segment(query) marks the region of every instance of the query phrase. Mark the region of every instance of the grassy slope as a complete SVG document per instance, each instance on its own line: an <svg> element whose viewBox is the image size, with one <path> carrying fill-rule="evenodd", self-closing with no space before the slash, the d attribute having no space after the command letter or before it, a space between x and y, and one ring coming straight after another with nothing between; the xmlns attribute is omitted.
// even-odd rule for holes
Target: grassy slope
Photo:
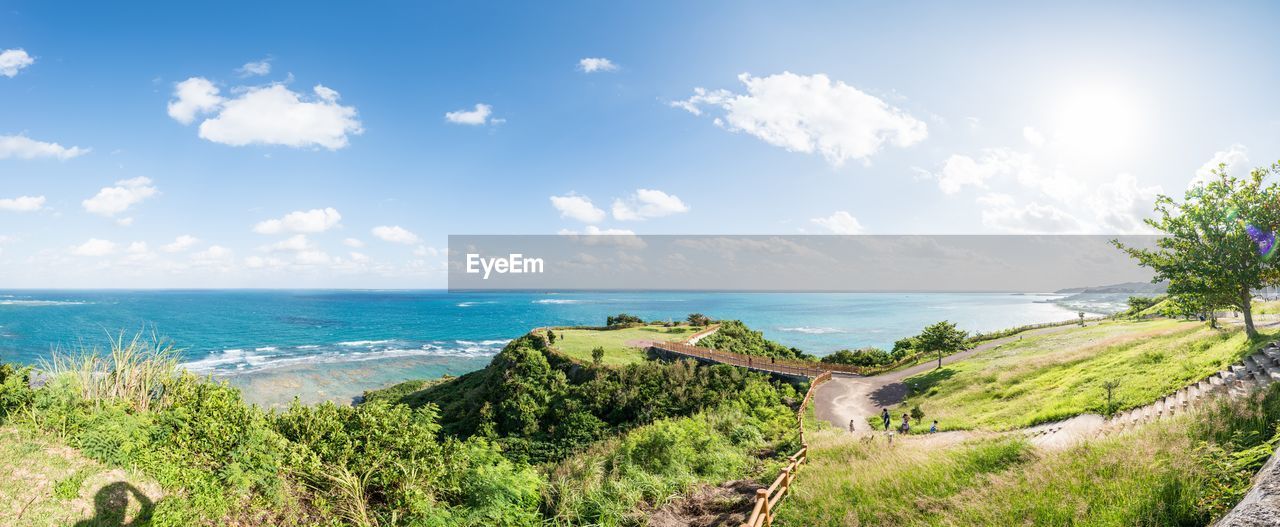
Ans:
<svg viewBox="0 0 1280 527"><path fill-rule="evenodd" d="M597 347L604 347L605 353L603 361L605 365L616 366L642 362L646 360L645 350L635 344L641 341L682 341L702 328L686 326L670 327L650 326L605 330L577 329L554 330L557 338L553 347L564 354L584 363L592 363L592 350Z"/></svg>
<svg viewBox="0 0 1280 527"><path fill-rule="evenodd" d="M1206 525L1237 502L1249 485L1249 479L1271 451L1263 442L1274 433L1276 416L1280 413L1280 390L1274 389L1268 400L1255 399L1145 426L1137 432L1086 442L1061 451L1038 451L1017 436L987 437L951 445L933 444L922 438L900 440L890 449L878 435L869 443L836 429L811 435L810 464L799 474L792 492L780 507L776 525L813 527L851 525L939 526L1034 525L1121 526Z"/></svg>
<svg viewBox="0 0 1280 527"><path fill-rule="evenodd" d="M152 507L162 496L159 486L146 478L118 469L113 469L88 459L55 438L19 426L0 427L0 466L9 468L0 472L0 525L12 526L41 525L71 525L81 521L97 520L93 525L119 525L136 519L148 503Z"/></svg>
<svg viewBox="0 0 1280 527"><path fill-rule="evenodd" d="M928 421L939 419L941 429L1008 429L1061 419L1082 413L1102 411L1105 402L1102 384L1111 379L1121 383L1114 393L1120 410L1144 405L1218 371L1253 349L1240 330L1213 330L1200 323L1166 320L1141 322L1110 322L1063 332L1032 336L978 354L970 358L907 379L913 393L899 410L921 405Z"/></svg>

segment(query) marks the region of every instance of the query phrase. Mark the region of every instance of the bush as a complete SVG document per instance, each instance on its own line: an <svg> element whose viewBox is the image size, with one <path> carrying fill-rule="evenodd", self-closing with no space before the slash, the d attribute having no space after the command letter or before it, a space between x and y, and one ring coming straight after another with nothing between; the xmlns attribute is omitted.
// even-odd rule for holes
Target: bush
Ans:
<svg viewBox="0 0 1280 527"><path fill-rule="evenodd" d="M783 359L791 359L811 360L815 359L796 348L789 348L781 344L765 339L761 332L752 330L739 320L722 321L719 330L699 341L699 346L707 347L747 355L773 357Z"/></svg>
<svg viewBox="0 0 1280 527"><path fill-rule="evenodd" d="M608 316L606 320L606 326L610 327L614 327L632 325L643 325L644 321L640 317L624 313L614 316Z"/></svg>
<svg viewBox="0 0 1280 527"><path fill-rule="evenodd" d="M890 353L878 348L871 347L861 349L854 351L844 350L840 350L822 358L820 362L832 364L840 364L867 367L874 367L887 365L896 361Z"/></svg>

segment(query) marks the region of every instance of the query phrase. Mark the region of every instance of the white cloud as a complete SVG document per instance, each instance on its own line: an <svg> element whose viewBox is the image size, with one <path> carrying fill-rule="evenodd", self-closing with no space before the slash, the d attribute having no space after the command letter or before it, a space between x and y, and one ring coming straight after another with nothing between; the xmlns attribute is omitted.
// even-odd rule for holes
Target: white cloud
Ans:
<svg viewBox="0 0 1280 527"><path fill-rule="evenodd" d="M135 220L131 217L126 217L122 218L119 218L114 221L119 225L127 227L133 225Z"/></svg>
<svg viewBox="0 0 1280 527"><path fill-rule="evenodd" d="M585 73L602 72L609 72L618 70L618 66L607 58L599 57L601 58L584 58L579 61L579 69Z"/></svg>
<svg viewBox="0 0 1280 527"><path fill-rule="evenodd" d="M1015 175L1022 181L1028 182L1038 179L1038 168L1029 155L1015 152L1005 148L985 149L980 158L976 159L965 155L953 154L945 161L941 171L937 174L938 186L945 194L953 194L959 192L966 186L985 187L988 180L996 176Z"/></svg>
<svg viewBox="0 0 1280 527"><path fill-rule="evenodd" d="M170 117L184 124L190 124L198 114L203 114L215 112L225 100L219 94L219 90L210 80L200 77L193 77L176 84L173 95L174 99L169 102L167 110Z"/></svg>
<svg viewBox="0 0 1280 527"><path fill-rule="evenodd" d="M313 209L306 211L295 211L287 214L283 217L278 219L271 219L260 222L253 227L253 231L260 234L276 234L284 232L313 233L324 232L337 225L341 220L341 214L335 209L330 207L322 209Z"/></svg>
<svg viewBox="0 0 1280 527"><path fill-rule="evenodd" d="M149 253L148 245L145 242L138 241L130 243L126 250L129 254L134 255L144 255Z"/></svg>
<svg viewBox="0 0 1280 527"><path fill-rule="evenodd" d="M702 115L704 106L723 109L723 116L715 119L716 124L734 132L745 132L773 145L795 152L819 153L832 165L839 166L851 158L867 162L886 143L905 148L927 137L927 124L877 98L840 81L833 82L824 74L806 76L785 72L765 77L754 77L745 73L737 78L746 85L747 94L738 94L725 90L709 91L699 87L688 100L671 102L672 106L682 108L696 115Z"/></svg>
<svg viewBox="0 0 1280 527"><path fill-rule="evenodd" d="M446 121L457 124L472 125L500 124L506 121L502 119L491 118L492 112L492 107L487 104L479 103L475 105L473 110L458 110L446 113L445 116Z"/></svg>
<svg viewBox="0 0 1280 527"><path fill-rule="evenodd" d="M117 246L113 241L92 238L82 244L77 246L73 246L70 251L73 255L80 256L103 256L111 254L116 250Z"/></svg>
<svg viewBox="0 0 1280 527"><path fill-rule="evenodd" d="M17 75L19 71L33 64L35 59L22 49L7 49L0 52L0 75L11 78Z"/></svg>
<svg viewBox="0 0 1280 527"><path fill-rule="evenodd" d="M46 201L45 196L22 196L15 198L6 198L0 199L0 211L21 212L28 212L37 211L41 209Z"/></svg>
<svg viewBox="0 0 1280 527"><path fill-rule="evenodd" d="M433 247L429 247L424 245L420 245L416 247L412 253L414 256L421 257L432 256L432 257L441 255L442 251Z"/></svg>
<svg viewBox="0 0 1280 527"><path fill-rule="evenodd" d="M317 146L333 150L348 146L348 135L360 135L363 131L354 107L338 104L339 93L322 85L315 85L312 97L293 91L282 84L243 88L236 97L228 99L221 96L211 81L200 77L193 77L176 85L168 110L169 116L184 124L190 124L198 115L214 114L199 124L199 136L210 141L235 146L257 144L302 147Z"/></svg>
<svg viewBox="0 0 1280 527"><path fill-rule="evenodd" d="M76 147L68 148L56 143L37 141L22 135L0 135L0 159L14 158L19 159L52 158L64 160L87 154L91 149Z"/></svg>
<svg viewBox="0 0 1280 527"><path fill-rule="evenodd" d="M245 63L242 67L237 69L236 71L241 77L258 76L268 75L271 71L271 66L270 59L263 59L263 60Z"/></svg>
<svg viewBox="0 0 1280 527"><path fill-rule="evenodd" d="M171 253L184 251L189 249L199 242L198 238L193 236L184 234L179 236L172 242L161 247L162 251Z"/></svg>
<svg viewBox="0 0 1280 527"><path fill-rule="evenodd" d="M1135 177L1127 172L1116 176L1114 180L1099 185L1094 194L1087 199L1087 206L1093 210L1100 230L1109 233L1129 234L1148 233L1152 230L1141 220L1152 214L1155 198L1163 189L1159 186L1140 187Z"/></svg>
<svg viewBox="0 0 1280 527"><path fill-rule="evenodd" d="M343 240L343 244L348 247L355 248L361 248L365 246L365 244L362 240L355 238L347 238Z"/></svg>
<svg viewBox="0 0 1280 527"><path fill-rule="evenodd" d="M370 259L368 256L362 253L353 251L349 253L350 259L355 262L360 263L364 263L369 261Z"/></svg>
<svg viewBox="0 0 1280 527"><path fill-rule="evenodd" d="M399 226L376 226L371 231L372 235L382 240L389 242L409 245L418 243L420 239L417 235Z"/></svg>
<svg viewBox="0 0 1280 527"><path fill-rule="evenodd" d="M559 211L562 218L568 218L587 223L596 223L605 219L606 213L599 208L593 205L590 199L584 196L579 196L572 193L564 196L551 196L550 200L554 208Z"/></svg>
<svg viewBox="0 0 1280 527"><path fill-rule="evenodd" d="M252 269L262 269L264 268L277 269L285 267L288 263L282 259L273 257L248 256L244 261L245 266Z"/></svg>
<svg viewBox="0 0 1280 527"><path fill-rule="evenodd" d="M844 234L848 235L857 234L861 234L865 229L859 221L847 211L836 211L830 216L823 218L814 218L810 221L824 228L828 231L835 234Z"/></svg>
<svg viewBox="0 0 1280 527"><path fill-rule="evenodd" d="M1247 175L1251 170L1248 163L1248 150L1244 145L1235 144L1222 151L1217 152L1197 170L1194 179L1190 182L1189 188L1209 182L1213 176L1212 171L1218 169L1220 165L1225 165L1226 173L1237 178Z"/></svg>
<svg viewBox="0 0 1280 527"><path fill-rule="evenodd" d="M626 221L661 217L686 212L690 209L679 197L667 194L659 190L643 189L638 189L628 200L615 199L612 206L612 212L615 219Z"/></svg>
<svg viewBox="0 0 1280 527"><path fill-rule="evenodd" d="M625 229L601 229L593 225L585 226L584 231L580 232L569 229L560 229L557 234L570 236L582 234L589 235L622 236L635 236L634 231Z"/></svg>
<svg viewBox="0 0 1280 527"><path fill-rule="evenodd" d="M264 247L263 250L281 252L297 252L313 250L314 246L304 234L298 234Z"/></svg>
<svg viewBox="0 0 1280 527"><path fill-rule="evenodd" d="M227 260L232 257L233 251L225 247L218 245L212 245L202 251L193 253L191 257L193 260L206 262Z"/></svg>
<svg viewBox="0 0 1280 527"><path fill-rule="evenodd" d="M1035 147L1042 147L1045 143L1045 137L1037 130L1030 126L1025 126L1022 131L1024 139L1031 145Z"/></svg>
<svg viewBox="0 0 1280 527"><path fill-rule="evenodd" d="M1013 198L1006 194L989 194L977 199L980 204L986 206L981 213L983 225L1000 231L1027 234L1064 233L1080 233L1086 230L1084 224L1074 216L1054 206L1034 202L1021 206L1015 205Z"/></svg>
<svg viewBox="0 0 1280 527"><path fill-rule="evenodd" d="M104 187L94 196L82 201L82 205L87 212L109 217L125 211L131 206L151 197L158 193L157 187L152 186L152 181L144 176L130 179L117 181L113 187Z"/></svg>
<svg viewBox="0 0 1280 527"><path fill-rule="evenodd" d="M310 250L306 251L299 251L295 256L295 261L301 265L326 265L332 262L332 258L325 252L317 250Z"/></svg>

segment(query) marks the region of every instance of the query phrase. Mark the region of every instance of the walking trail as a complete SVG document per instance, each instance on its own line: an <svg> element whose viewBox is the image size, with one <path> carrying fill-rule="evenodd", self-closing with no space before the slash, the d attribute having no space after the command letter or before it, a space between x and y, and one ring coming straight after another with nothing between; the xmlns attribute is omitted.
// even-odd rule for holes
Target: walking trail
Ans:
<svg viewBox="0 0 1280 527"><path fill-rule="evenodd" d="M847 429L849 422L853 421L855 432L872 432L867 419L879 415L882 409L902 402L908 394L908 388L902 381L910 377L937 368L936 359L904 369L873 376L862 376L834 373L831 380L819 386L814 395L814 408L816 416L838 427ZM973 355L1031 335L1059 332L1078 327L1077 325L1066 325L1025 331L1016 335L990 340L972 348L943 358L943 365L969 358Z"/></svg>

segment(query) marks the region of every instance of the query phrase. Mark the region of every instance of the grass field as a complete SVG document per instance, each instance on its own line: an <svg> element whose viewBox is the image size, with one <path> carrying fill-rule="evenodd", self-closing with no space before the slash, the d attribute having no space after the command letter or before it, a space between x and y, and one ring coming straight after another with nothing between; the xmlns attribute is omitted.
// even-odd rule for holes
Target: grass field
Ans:
<svg viewBox="0 0 1280 527"><path fill-rule="evenodd" d="M1113 397L1118 410L1145 405L1201 379L1240 359L1254 348L1239 329L1214 330L1201 323L1170 320L1134 322L1116 321L1061 332L1030 336L975 355L970 358L906 379L913 392L895 414L919 405L925 414L924 424L938 418L941 429L1009 429L1062 419L1083 413L1105 413L1105 381L1119 381ZM927 426L916 426L922 432Z"/></svg>
<svg viewBox="0 0 1280 527"><path fill-rule="evenodd" d="M158 485L138 476L119 469L111 469L89 459L54 438L16 426L0 427L0 465L10 469L0 473L0 525L13 526L61 525L110 526L123 525L148 513L162 497Z"/></svg>
<svg viewBox="0 0 1280 527"><path fill-rule="evenodd" d="M557 339L553 346L559 351L585 363L592 363L592 350L597 347L602 347L605 351L603 363L610 366L617 366L646 361L645 350L637 343L649 341L682 341L703 328L687 326L666 327L658 326L641 326L618 329L597 330L593 329L554 329Z"/></svg>
<svg viewBox="0 0 1280 527"><path fill-rule="evenodd" d="M1036 449L1016 435L997 437L988 433L975 433L979 438L948 446L918 437L900 439L890 448L879 435L867 443L840 430L830 429L810 435L810 462L799 474L791 494L782 501L775 525L791 527L1039 525L1117 526L1206 525L1234 505L1248 488L1250 477L1272 451L1264 441L1274 433L1276 415L1280 410L1280 391L1274 390L1266 402L1255 399L1147 425L1136 432L1088 442L1063 450L1049 451Z"/></svg>

